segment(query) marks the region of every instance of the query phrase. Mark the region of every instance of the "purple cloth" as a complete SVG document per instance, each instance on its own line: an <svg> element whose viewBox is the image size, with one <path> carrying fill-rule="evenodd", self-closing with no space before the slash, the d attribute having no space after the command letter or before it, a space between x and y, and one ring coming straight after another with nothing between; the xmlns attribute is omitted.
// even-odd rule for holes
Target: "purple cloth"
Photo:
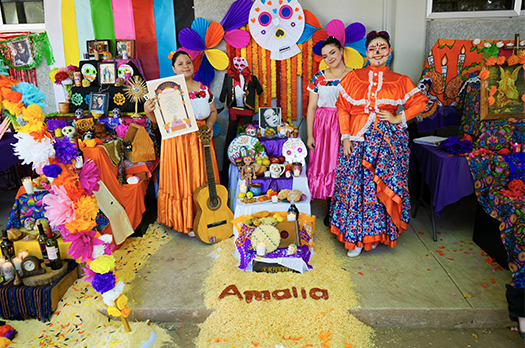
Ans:
<svg viewBox="0 0 525 348"><path fill-rule="evenodd" d="M17 140L12 133L8 133L6 132L0 141L0 152L1 156L0 163L0 172L7 169L19 161L18 157L14 155L14 150L12 146Z"/></svg>
<svg viewBox="0 0 525 348"><path fill-rule="evenodd" d="M282 155L282 148L284 144L288 139L289 138L279 138L277 137L270 139L264 137L260 137L262 138L259 138L259 142L264 146L268 155L268 156L272 156L277 157Z"/></svg>
<svg viewBox="0 0 525 348"><path fill-rule="evenodd" d="M424 118L421 122L417 122L419 132L425 132L442 128L449 126L459 126L461 121L461 116L457 107L453 106L439 106L434 113L426 118Z"/></svg>
<svg viewBox="0 0 525 348"><path fill-rule="evenodd" d="M334 186L340 141L341 136L338 118L338 108L321 107L316 110L315 114L313 127L315 143L315 150L310 152L309 161L307 171L308 183L310 190L312 199L325 199L332 196Z"/></svg>
<svg viewBox="0 0 525 348"><path fill-rule="evenodd" d="M261 184L261 189L263 194L269 190L267 189L271 189L277 192L284 189L289 189L290 191L293 187L293 177L288 178L282 177L280 178L260 178L252 180L252 183L257 183Z"/></svg>
<svg viewBox="0 0 525 348"><path fill-rule="evenodd" d="M435 208L435 213L439 216L440 211L447 205L455 202L464 197L474 193L474 184L466 157L454 156L436 147L413 143L411 146L411 156L410 167L413 172L420 171L423 175L425 181L429 186L433 194L433 204Z"/></svg>

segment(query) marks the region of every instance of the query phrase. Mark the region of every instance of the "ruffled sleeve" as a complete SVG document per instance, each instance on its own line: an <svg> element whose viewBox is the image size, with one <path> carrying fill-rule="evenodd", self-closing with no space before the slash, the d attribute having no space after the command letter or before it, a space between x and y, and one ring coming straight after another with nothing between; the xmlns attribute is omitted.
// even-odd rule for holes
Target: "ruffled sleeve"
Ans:
<svg viewBox="0 0 525 348"><path fill-rule="evenodd" d="M407 92L406 97L408 97L406 101L403 105L405 109L404 112L404 116L407 122L420 114L425 110L428 99L411 80L407 76L403 76L404 87Z"/></svg>

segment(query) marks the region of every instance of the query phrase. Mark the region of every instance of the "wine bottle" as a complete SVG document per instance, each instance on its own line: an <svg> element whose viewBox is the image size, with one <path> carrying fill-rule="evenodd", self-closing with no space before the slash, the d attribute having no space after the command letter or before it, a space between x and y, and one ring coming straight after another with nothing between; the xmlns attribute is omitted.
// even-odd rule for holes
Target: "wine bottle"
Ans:
<svg viewBox="0 0 525 348"><path fill-rule="evenodd" d="M2 242L0 243L0 247L2 251L3 256L7 259L6 260L10 258L15 256L15 252L14 245L13 241L9 240L7 234L7 230L3 230L2 233Z"/></svg>
<svg viewBox="0 0 525 348"><path fill-rule="evenodd" d="M46 236L41 219L37 220L37 224L39 232L38 241L45 266L50 266L50 260L49 262L46 246L46 241L47 237Z"/></svg>
<svg viewBox="0 0 525 348"><path fill-rule="evenodd" d="M47 233L46 248L47 253L50 264L52 270L57 270L62 268L63 264L62 265L62 260L60 254L58 242L53 236L51 229L48 229Z"/></svg>

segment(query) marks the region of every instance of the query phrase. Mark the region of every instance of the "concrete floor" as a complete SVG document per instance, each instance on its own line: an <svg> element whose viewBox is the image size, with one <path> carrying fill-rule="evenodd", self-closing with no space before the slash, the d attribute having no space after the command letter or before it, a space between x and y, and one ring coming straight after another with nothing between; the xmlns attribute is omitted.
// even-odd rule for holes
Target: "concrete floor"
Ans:
<svg viewBox="0 0 525 348"><path fill-rule="evenodd" d="M375 341L376 347L521 347L525 347L524 341L510 327L514 324L508 319L504 285L510 281L510 272L505 270L495 270L472 239L476 201L473 195L446 207L437 219L438 243L432 240L428 209L421 208L417 218L411 220L409 229L400 236L397 247L393 249L381 245L375 250L363 253L357 258L348 260L344 268L351 272L355 291L358 295L361 308L349 310L358 318L375 329ZM203 322L211 312L203 305L203 296L200 292L202 284L213 261L212 247L186 235L174 232L172 241L159 249L139 272L128 292L132 309L131 320L150 320L159 322L166 329L180 347L194 347L193 340L199 333L198 324ZM0 229L4 229L16 191L0 192ZM316 200L312 205L312 213L323 218L326 213L326 202ZM315 233L330 233L319 219ZM342 245L337 251L342 257L346 252Z"/></svg>

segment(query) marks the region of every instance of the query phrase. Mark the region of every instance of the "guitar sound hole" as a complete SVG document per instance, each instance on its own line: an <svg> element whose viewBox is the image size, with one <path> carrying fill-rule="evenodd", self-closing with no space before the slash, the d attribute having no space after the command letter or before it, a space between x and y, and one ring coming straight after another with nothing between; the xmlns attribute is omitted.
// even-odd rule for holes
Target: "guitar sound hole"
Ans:
<svg viewBox="0 0 525 348"><path fill-rule="evenodd" d="M212 210L213 211L219 209L221 206L221 201L220 197L214 197L216 198L212 198L208 199L207 203L208 209Z"/></svg>
<svg viewBox="0 0 525 348"><path fill-rule="evenodd" d="M287 239L289 236L289 232L285 230L282 230L280 234L282 239Z"/></svg>

